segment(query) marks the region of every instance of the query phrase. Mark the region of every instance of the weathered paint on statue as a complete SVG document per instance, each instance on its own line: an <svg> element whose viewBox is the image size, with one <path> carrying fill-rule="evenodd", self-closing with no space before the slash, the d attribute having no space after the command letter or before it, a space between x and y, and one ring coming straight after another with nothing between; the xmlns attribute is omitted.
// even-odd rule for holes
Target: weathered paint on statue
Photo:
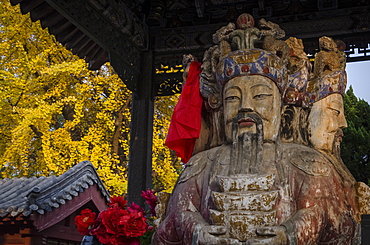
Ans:
<svg viewBox="0 0 370 245"><path fill-rule="evenodd" d="M312 105L308 119L308 126L309 140L313 147L325 154L332 164L342 181L337 184L336 189L342 187L343 192L339 193L338 199L345 201L351 209L347 209L353 213L353 217L359 222L361 219L360 214L367 214L367 211L370 199L367 189L370 189L365 183L357 183L343 162L340 156L340 145L343 135L342 129L347 127L347 124L344 113L344 105L343 96L347 82L345 68L345 57L343 52L337 48L337 44L330 37L322 37L319 41L321 51L316 55L314 77L309 83L308 90L311 95Z"/></svg>
<svg viewBox="0 0 370 245"><path fill-rule="evenodd" d="M202 135L202 142L208 141L207 146L220 145L199 152L190 159L182 173L167 205L166 215L157 228L152 241L156 244L359 244L359 222L354 179L344 166L335 150L341 136L340 131L345 125L341 92L345 86L342 66L336 66L334 71L316 72L320 77L311 75L311 66L304 54L302 42L291 37L286 43L275 39L283 37L283 31L275 24L261 20L260 24L265 30L258 32L255 28L250 15L243 15L238 20L238 31L232 23L216 32L214 39L218 45L210 48L204 55L201 77L201 92L208 104L210 118L205 119L208 123L207 134ZM294 110L293 117L300 119L291 121L295 124L309 114L309 125L292 125L292 133L308 134L299 138L310 139L311 148L295 140L280 141L283 102L292 106L304 107L304 110ZM212 132L219 132L223 135L213 135ZM316 143L316 137L321 137L320 141ZM334 50L338 58L338 50ZM311 102L312 107L307 108Z"/></svg>
<svg viewBox="0 0 370 245"><path fill-rule="evenodd" d="M343 135L342 129L347 127L347 124L344 113L344 107L343 96L346 86L347 81L345 69L345 64L341 63L342 52L337 49L337 46L333 39L326 37L322 37L319 41L321 51L316 55L315 60L314 78L311 80L307 89L311 95L312 105L308 119L308 131L310 135L310 142L315 148L326 153L333 154L336 147L339 148L341 139Z"/></svg>
<svg viewBox="0 0 370 245"><path fill-rule="evenodd" d="M343 135L342 129L348 126L344 114L344 110L343 99L341 94L336 93L328 96L314 103L313 103L308 120L309 120L309 126L308 130L310 134L310 140L313 146L317 149L330 153L332 153L335 146L335 144L339 144Z"/></svg>

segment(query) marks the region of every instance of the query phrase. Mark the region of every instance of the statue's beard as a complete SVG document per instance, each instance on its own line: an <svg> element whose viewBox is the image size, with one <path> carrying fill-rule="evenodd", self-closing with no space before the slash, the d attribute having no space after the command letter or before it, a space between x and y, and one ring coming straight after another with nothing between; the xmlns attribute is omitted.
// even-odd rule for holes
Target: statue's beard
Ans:
<svg viewBox="0 0 370 245"><path fill-rule="evenodd" d="M341 159L341 155L340 145L342 140L343 134L343 132L340 128L335 134L332 147L332 153L337 159Z"/></svg>
<svg viewBox="0 0 370 245"><path fill-rule="evenodd" d="M232 129L232 139L231 162L230 166L229 175L242 174L253 174L259 172L259 167L262 163L263 151L263 137L264 139L262 119L255 113L251 112L243 112L237 114L233 120ZM240 123L242 121L254 121L256 130L253 132L246 132L241 134L238 132L241 128Z"/></svg>

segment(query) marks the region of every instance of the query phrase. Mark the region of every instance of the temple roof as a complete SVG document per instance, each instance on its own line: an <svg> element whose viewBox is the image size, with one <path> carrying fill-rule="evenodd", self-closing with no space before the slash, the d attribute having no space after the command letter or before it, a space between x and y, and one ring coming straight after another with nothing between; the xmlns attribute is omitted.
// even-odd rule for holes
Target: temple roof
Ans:
<svg viewBox="0 0 370 245"><path fill-rule="evenodd" d="M47 211L51 211L64 205L70 200L78 196L92 185L96 185L104 198L106 203L109 199L109 194L91 163L87 161L83 161L70 169L60 176L22 178L0 179L0 217L4 217L9 215L13 217L23 214L23 216L28 216L32 213L43 214Z"/></svg>

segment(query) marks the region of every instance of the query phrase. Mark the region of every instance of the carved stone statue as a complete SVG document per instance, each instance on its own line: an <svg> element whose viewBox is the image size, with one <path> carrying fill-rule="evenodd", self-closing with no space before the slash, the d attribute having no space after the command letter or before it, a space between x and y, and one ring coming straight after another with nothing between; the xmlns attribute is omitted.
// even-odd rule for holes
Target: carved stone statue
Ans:
<svg viewBox="0 0 370 245"><path fill-rule="evenodd" d="M255 47L255 43L259 40L260 31L258 28L254 27L255 23L254 24L254 19L251 15L247 14L243 14L238 17L237 22L237 28L239 28L235 30L229 34L229 38L232 40L231 45L235 44L237 46L241 49L251 49Z"/></svg>
<svg viewBox="0 0 370 245"><path fill-rule="evenodd" d="M204 55L202 69L200 76L201 92L205 99L206 116L207 126L201 140L203 146L198 146L196 152L187 163L168 202L165 216L161 220L153 237L153 243L158 245L167 244L359 244L359 213L354 179L345 167L336 152L338 144L336 139L340 139L340 129L346 125L343 113L342 91L345 86L345 75L343 69L325 73L326 77L311 76L311 68L300 40L290 39L286 42L277 39L279 48L271 50L261 49L251 44L251 35L255 33L264 33L253 29L249 36L240 34L253 28L251 15L243 15L245 26L238 24L236 31L232 24L220 31L222 38L217 39L217 45L210 48ZM261 43L260 47L266 47L266 42L272 42L261 35L255 35L252 44ZM292 120L288 120L283 111L286 107L303 109L292 109ZM291 135L300 133L301 137L291 137L281 131L291 127ZM276 24L262 22L263 25L273 26L275 30L281 30ZM334 50L337 58L339 50Z"/></svg>
<svg viewBox="0 0 370 245"><path fill-rule="evenodd" d="M343 96L347 81L345 66L340 58L344 56L343 52L338 49L336 44L331 38L323 37L320 40L320 46L322 50L317 55L315 62L315 76L310 82L311 86L307 89L311 95L312 104L308 118L308 126L309 140L313 147L325 155L336 171L341 180L335 188L339 190L341 187L343 191L338 193L338 198L350 208L347 212L351 212L347 218L351 216L360 223L360 208L356 191L358 184L343 162L340 156L340 145L343 135L342 129L347 127L347 123L345 118ZM319 78L316 74L320 74Z"/></svg>
<svg viewBox="0 0 370 245"><path fill-rule="evenodd" d="M340 54L338 51L337 45L333 39L329 37L324 36L319 39L320 52L316 55L315 59L314 74L316 78L319 78L326 74L331 73L332 71L344 69L343 65L342 64L342 56L337 55Z"/></svg>

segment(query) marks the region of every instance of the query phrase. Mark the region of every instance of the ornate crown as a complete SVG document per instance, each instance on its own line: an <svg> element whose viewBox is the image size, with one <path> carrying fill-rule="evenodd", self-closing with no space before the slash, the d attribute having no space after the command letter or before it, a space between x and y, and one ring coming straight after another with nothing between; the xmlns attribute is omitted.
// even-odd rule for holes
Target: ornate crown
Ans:
<svg viewBox="0 0 370 245"><path fill-rule="evenodd" d="M329 95L334 93L338 93L344 95L347 83L347 75L345 70L346 64L346 57L343 51L345 50L345 44L340 41L335 42L332 38L324 36L319 39L320 51L316 54L315 58L313 79L309 82L307 87L307 91L310 95L311 103L315 102L324 98Z"/></svg>
<svg viewBox="0 0 370 245"><path fill-rule="evenodd" d="M213 36L213 40L217 44L205 52L203 60L202 73L200 78L202 95L206 98L217 96L219 102L221 96L222 86L232 78L240 76L261 75L269 78L275 82L282 94L286 86L284 83L287 79L286 67L289 48L285 42L277 39L284 37L285 33L277 24L260 19L259 24L260 29L254 27L254 21L252 16L248 14L242 14L237 21L237 29L233 22L219 29Z"/></svg>
<svg viewBox="0 0 370 245"><path fill-rule="evenodd" d="M345 44L339 40L336 44L332 38L324 36L319 39L320 48L320 52L316 54L314 64L314 70L312 71L310 62L303 50L303 44L300 39L290 38L286 41L290 47L289 66L289 79L287 88L284 95L284 103L299 106L307 107L311 104L326 97L331 94L335 93L344 94L345 92L347 81L347 76L345 70L345 64L346 58L344 52Z"/></svg>
<svg viewBox="0 0 370 245"><path fill-rule="evenodd" d="M235 77L241 76L256 75L261 75L269 78L274 81L281 92L283 91L284 87L283 81L286 81L286 62L284 61L275 54L261 49L252 49L248 50L238 50L230 53L222 58L216 70L216 78L219 83L223 86L227 81Z"/></svg>
<svg viewBox="0 0 370 245"><path fill-rule="evenodd" d="M344 95L346 89L347 79L347 75L345 71L343 70L337 70L325 75L322 77L311 80L308 85L307 90L310 96L310 102L313 103L322 99L333 93L338 93Z"/></svg>
<svg viewBox="0 0 370 245"><path fill-rule="evenodd" d="M219 29L213 36L213 40L217 44L205 52L203 60L202 71L200 78L202 95L206 98L216 98L216 107L220 105L222 87L232 78L240 76L261 75L269 78L275 82L281 93L285 104L307 107L311 104L333 93L344 94L347 82L345 68L345 62L346 58L343 51L345 47L344 42L336 43L330 37L323 37L319 39L321 51L316 55L313 72L311 63L303 49L304 49L302 40L291 37L285 41L277 40L285 36L285 32L276 24L262 19L258 22L260 29L254 27L254 21L252 16L248 14L242 14L237 21L237 26L231 23Z"/></svg>

